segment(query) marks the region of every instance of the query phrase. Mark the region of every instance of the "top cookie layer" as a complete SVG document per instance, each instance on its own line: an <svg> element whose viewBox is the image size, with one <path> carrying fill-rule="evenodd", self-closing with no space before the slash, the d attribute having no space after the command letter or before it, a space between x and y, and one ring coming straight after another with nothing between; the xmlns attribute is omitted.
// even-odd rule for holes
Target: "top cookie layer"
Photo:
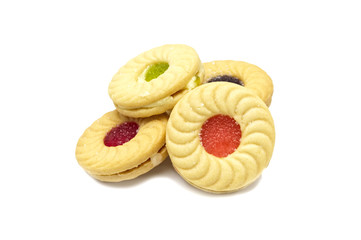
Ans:
<svg viewBox="0 0 361 240"><path fill-rule="evenodd" d="M267 106L270 106L272 98L273 90L273 84L271 79L265 71L255 65L245 62L239 61L226 60L222 61L216 61L205 63L203 64L205 69L205 75L204 82L206 82L213 78L224 75L226 75L237 78L242 81L245 87L251 90L265 102Z"/></svg>
<svg viewBox="0 0 361 240"><path fill-rule="evenodd" d="M152 49L139 55L131 60L118 70L109 85L109 94L115 105L125 108L138 108L152 103L171 95L180 90L186 87L191 78L200 70L201 63L197 53L194 49L186 45L178 44L166 45ZM168 63L169 67L165 72L158 77L148 82L139 80L139 77L147 67L153 64L162 62Z"/></svg>

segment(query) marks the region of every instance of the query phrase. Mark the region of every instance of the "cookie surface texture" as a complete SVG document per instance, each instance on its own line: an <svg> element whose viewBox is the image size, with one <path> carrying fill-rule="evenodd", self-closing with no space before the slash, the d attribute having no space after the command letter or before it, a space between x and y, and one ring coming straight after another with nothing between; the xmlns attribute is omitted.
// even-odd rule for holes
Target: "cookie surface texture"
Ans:
<svg viewBox="0 0 361 240"><path fill-rule="evenodd" d="M251 90L265 102L267 106L270 106L272 98L273 90L273 84L271 79L265 71L255 65L245 62L239 61L225 60L223 61L216 61L204 63L205 73L204 82L215 81L221 81L222 77L227 79L227 78L234 82L233 78L234 79L238 79L244 87Z"/></svg>
<svg viewBox="0 0 361 240"><path fill-rule="evenodd" d="M133 117L146 117L157 114L161 114L173 108L176 103L179 99L179 95L184 95L187 91L201 83L204 75L204 71L198 55L194 49L186 45L177 44L166 45L152 49L141 54L127 62L113 77L109 85L108 92L116 108L121 114Z"/></svg>
<svg viewBox="0 0 361 240"><path fill-rule="evenodd" d="M136 119L122 116L115 110L107 113L93 123L82 135L78 141L76 149L76 158L80 166L93 177L102 181L115 182L134 178L147 172L162 162L167 156L167 152L165 148L165 133L167 121L167 114L141 119ZM110 146L106 146L106 136L115 129L125 123L129 123L139 126L135 135L130 137L120 145ZM122 129L119 134L125 133L128 129Z"/></svg>
<svg viewBox="0 0 361 240"><path fill-rule="evenodd" d="M167 126L166 143L169 156L176 171L190 184L202 190L217 193L233 192L254 182L268 165L272 155L275 141L275 132L273 119L265 103L250 90L232 83L219 82L205 84L193 90L184 96L176 105L171 113ZM221 134L228 131L237 132L231 136L241 138L231 142L236 146L229 152L223 152L222 147L229 151L229 146L218 145L222 152L212 153L213 150L206 150L203 144L208 143L215 145L228 137ZM201 139L201 132L206 132L203 137L209 138L214 132L217 136L212 139ZM212 123L213 119L218 119L222 121ZM219 129L210 129L218 125ZM219 153L223 157L216 157Z"/></svg>

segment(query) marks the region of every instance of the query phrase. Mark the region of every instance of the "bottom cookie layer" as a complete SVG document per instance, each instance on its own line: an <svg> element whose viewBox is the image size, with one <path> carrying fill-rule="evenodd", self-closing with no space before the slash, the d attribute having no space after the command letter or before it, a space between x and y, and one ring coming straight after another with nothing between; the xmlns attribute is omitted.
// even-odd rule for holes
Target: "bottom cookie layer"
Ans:
<svg viewBox="0 0 361 240"><path fill-rule="evenodd" d="M137 118L141 118L148 117L156 115L161 114L169 110L173 109L174 105L189 91L185 90L182 90L177 92L171 96L168 97L166 101L162 101L162 104L157 105L157 104L141 107L142 108L128 109L122 108L116 105L115 106L118 112L123 115L130 117Z"/></svg>
<svg viewBox="0 0 361 240"><path fill-rule="evenodd" d="M118 182L126 180L130 180L135 178L141 175L146 173L161 163L167 158L168 154L165 145L158 151L158 152L139 165L133 168L124 171L119 173L108 175L99 175L88 172L89 175L98 180L106 182Z"/></svg>

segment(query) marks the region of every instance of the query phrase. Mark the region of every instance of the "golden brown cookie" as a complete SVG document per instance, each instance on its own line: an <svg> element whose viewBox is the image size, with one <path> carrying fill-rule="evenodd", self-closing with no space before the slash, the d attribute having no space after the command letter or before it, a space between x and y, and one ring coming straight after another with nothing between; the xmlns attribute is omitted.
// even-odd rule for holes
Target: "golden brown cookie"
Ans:
<svg viewBox="0 0 361 240"><path fill-rule="evenodd" d="M222 82L204 84L185 95L176 105L172 111L167 125L166 140L167 149L174 168L188 183L202 190L217 193L222 193L235 191L248 185L257 179L268 165L272 155L275 141L275 133L273 119L265 103L250 90L235 84Z"/></svg>
<svg viewBox="0 0 361 240"><path fill-rule="evenodd" d="M204 63L205 73L204 82L215 82L222 81L236 83L247 88L251 90L265 102L267 106L270 106L272 98L273 90L273 84L271 79L265 71L255 65L240 61L225 60L223 61L216 61Z"/></svg>
<svg viewBox="0 0 361 240"><path fill-rule="evenodd" d="M165 133L167 121L167 114L141 119L130 118L121 115L115 110L105 114L91 125L83 134L78 141L76 149L76 157L79 165L93 177L102 181L115 182L134 178L150 170L161 163L167 156L167 152L165 146Z"/></svg>
<svg viewBox="0 0 361 240"><path fill-rule="evenodd" d="M152 49L139 55L131 60L118 70L109 85L109 94L115 105L117 110L122 114L131 117L148 117L153 115L160 114L172 109L178 100L186 93L190 90L201 84L203 80L204 72L201 62L195 50L188 46L180 44L166 45Z"/></svg>

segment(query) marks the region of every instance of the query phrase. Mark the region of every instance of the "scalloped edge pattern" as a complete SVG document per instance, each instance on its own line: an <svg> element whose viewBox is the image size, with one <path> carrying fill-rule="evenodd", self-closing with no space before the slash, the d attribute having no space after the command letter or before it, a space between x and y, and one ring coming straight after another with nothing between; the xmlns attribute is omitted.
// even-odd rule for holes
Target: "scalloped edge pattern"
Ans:
<svg viewBox="0 0 361 240"><path fill-rule="evenodd" d="M272 155L275 141L275 132L273 119L265 103L249 89L230 83L222 82L203 84L185 95L176 105L171 114L167 125L166 138L166 143L168 152L173 165L176 170L186 181L200 189L211 192L233 192L250 184L258 178L263 170L268 165ZM242 133L241 143L235 152L223 158L219 158L207 153L200 142L199 135L200 130L204 122L209 118L218 114L222 114L231 116L240 124Z"/></svg>

